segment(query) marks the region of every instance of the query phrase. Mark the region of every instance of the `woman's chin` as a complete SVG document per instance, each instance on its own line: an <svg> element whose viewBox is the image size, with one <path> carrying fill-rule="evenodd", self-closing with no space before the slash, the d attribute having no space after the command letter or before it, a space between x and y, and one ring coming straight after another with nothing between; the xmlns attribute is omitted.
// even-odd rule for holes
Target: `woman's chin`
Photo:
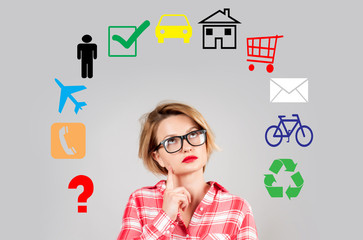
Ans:
<svg viewBox="0 0 363 240"><path fill-rule="evenodd" d="M203 173L203 169L204 165L194 164L188 164L188 165L180 167L177 171L174 172L174 174L179 175L194 174L192 173L199 172L199 171Z"/></svg>

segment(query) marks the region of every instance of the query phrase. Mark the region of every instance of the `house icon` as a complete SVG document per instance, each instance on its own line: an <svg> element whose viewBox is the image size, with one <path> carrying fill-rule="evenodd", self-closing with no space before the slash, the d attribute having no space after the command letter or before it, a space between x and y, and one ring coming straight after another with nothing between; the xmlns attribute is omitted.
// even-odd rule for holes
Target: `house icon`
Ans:
<svg viewBox="0 0 363 240"><path fill-rule="evenodd" d="M216 49L219 44L221 49L236 49L236 45L237 33L236 34L237 24L240 24L240 22L230 16L230 8L224 8L223 11L219 10L212 14L198 23L203 25L203 33L202 31L203 39L203 49Z"/></svg>

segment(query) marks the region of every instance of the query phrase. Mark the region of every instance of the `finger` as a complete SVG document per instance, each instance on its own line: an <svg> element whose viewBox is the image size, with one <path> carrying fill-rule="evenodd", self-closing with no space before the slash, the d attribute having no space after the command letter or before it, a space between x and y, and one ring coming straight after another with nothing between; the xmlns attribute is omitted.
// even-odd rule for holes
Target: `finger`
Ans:
<svg viewBox="0 0 363 240"><path fill-rule="evenodd" d="M173 179L173 174L171 166L169 166L167 167L168 173L167 178L166 189L171 190L175 189L174 188Z"/></svg>
<svg viewBox="0 0 363 240"><path fill-rule="evenodd" d="M178 193L180 194L175 194L176 199L177 198L179 205L179 207L184 208L186 208L189 204L189 202L187 196L184 194Z"/></svg>
<svg viewBox="0 0 363 240"><path fill-rule="evenodd" d="M191 195L185 187L178 187L174 189L173 192L182 193L186 195L188 199L189 203L191 203Z"/></svg>
<svg viewBox="0 0 363 240"><path fill-rule="evenodd" d="M185 210L187 207L188 206L186 201L180 200L178 208L182 210L182 211L186 211Z"/></svg>
<svg viewBox="0 0 363 240"><path fill-rule="evenodd" d="M185 211L185 210L187 206L183 203L180 207L181 210L184 211Z"/></svg>
<svg viewBox="0 0 363 240"><path fill-rule="evenodd" d="M185 201L179 200L179 209L182 209L184 212L184 210L186 207Z"/></svg>

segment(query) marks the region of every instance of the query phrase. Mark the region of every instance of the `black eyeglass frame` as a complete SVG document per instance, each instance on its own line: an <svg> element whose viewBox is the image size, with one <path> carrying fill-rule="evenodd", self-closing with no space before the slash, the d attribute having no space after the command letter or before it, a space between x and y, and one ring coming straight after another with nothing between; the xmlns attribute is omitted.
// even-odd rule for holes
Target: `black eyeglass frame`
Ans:
<svg viewBox="0 0 363 240"><path fill-rule="evenodd" d="M179 151L183 148L183 145L184 139L192 146L199 146L203 145L206 141L207 138L206 134L207 130L203 129L199 129L201 130L196 130L188 133L182 136L175 136L165 139L159 143L159 145L155 147L154 151L157 151L160 147L162 144L164 147L165 151L171 154L171 153L175 153ZM178 150L171 152L168 151L165 145L165 142L172 138L180 138L181 140L181 146ZM196 132L200 132L200 131L204 134L205 138L204 142L200 144L196 145L190 143L188 139L188 136Z"/></svg>

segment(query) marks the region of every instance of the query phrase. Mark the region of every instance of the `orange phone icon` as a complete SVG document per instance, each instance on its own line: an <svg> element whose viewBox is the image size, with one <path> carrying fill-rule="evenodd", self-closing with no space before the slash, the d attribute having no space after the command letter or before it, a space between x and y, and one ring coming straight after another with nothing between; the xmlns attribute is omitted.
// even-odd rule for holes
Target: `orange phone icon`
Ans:
<svg viewBox="0 0 363 240"><path fill-rule="evenodd" d="M51 127L51 154L53 158L60 159L82 159L85 155L85 125L82 123L54 123Z"/></svg>

